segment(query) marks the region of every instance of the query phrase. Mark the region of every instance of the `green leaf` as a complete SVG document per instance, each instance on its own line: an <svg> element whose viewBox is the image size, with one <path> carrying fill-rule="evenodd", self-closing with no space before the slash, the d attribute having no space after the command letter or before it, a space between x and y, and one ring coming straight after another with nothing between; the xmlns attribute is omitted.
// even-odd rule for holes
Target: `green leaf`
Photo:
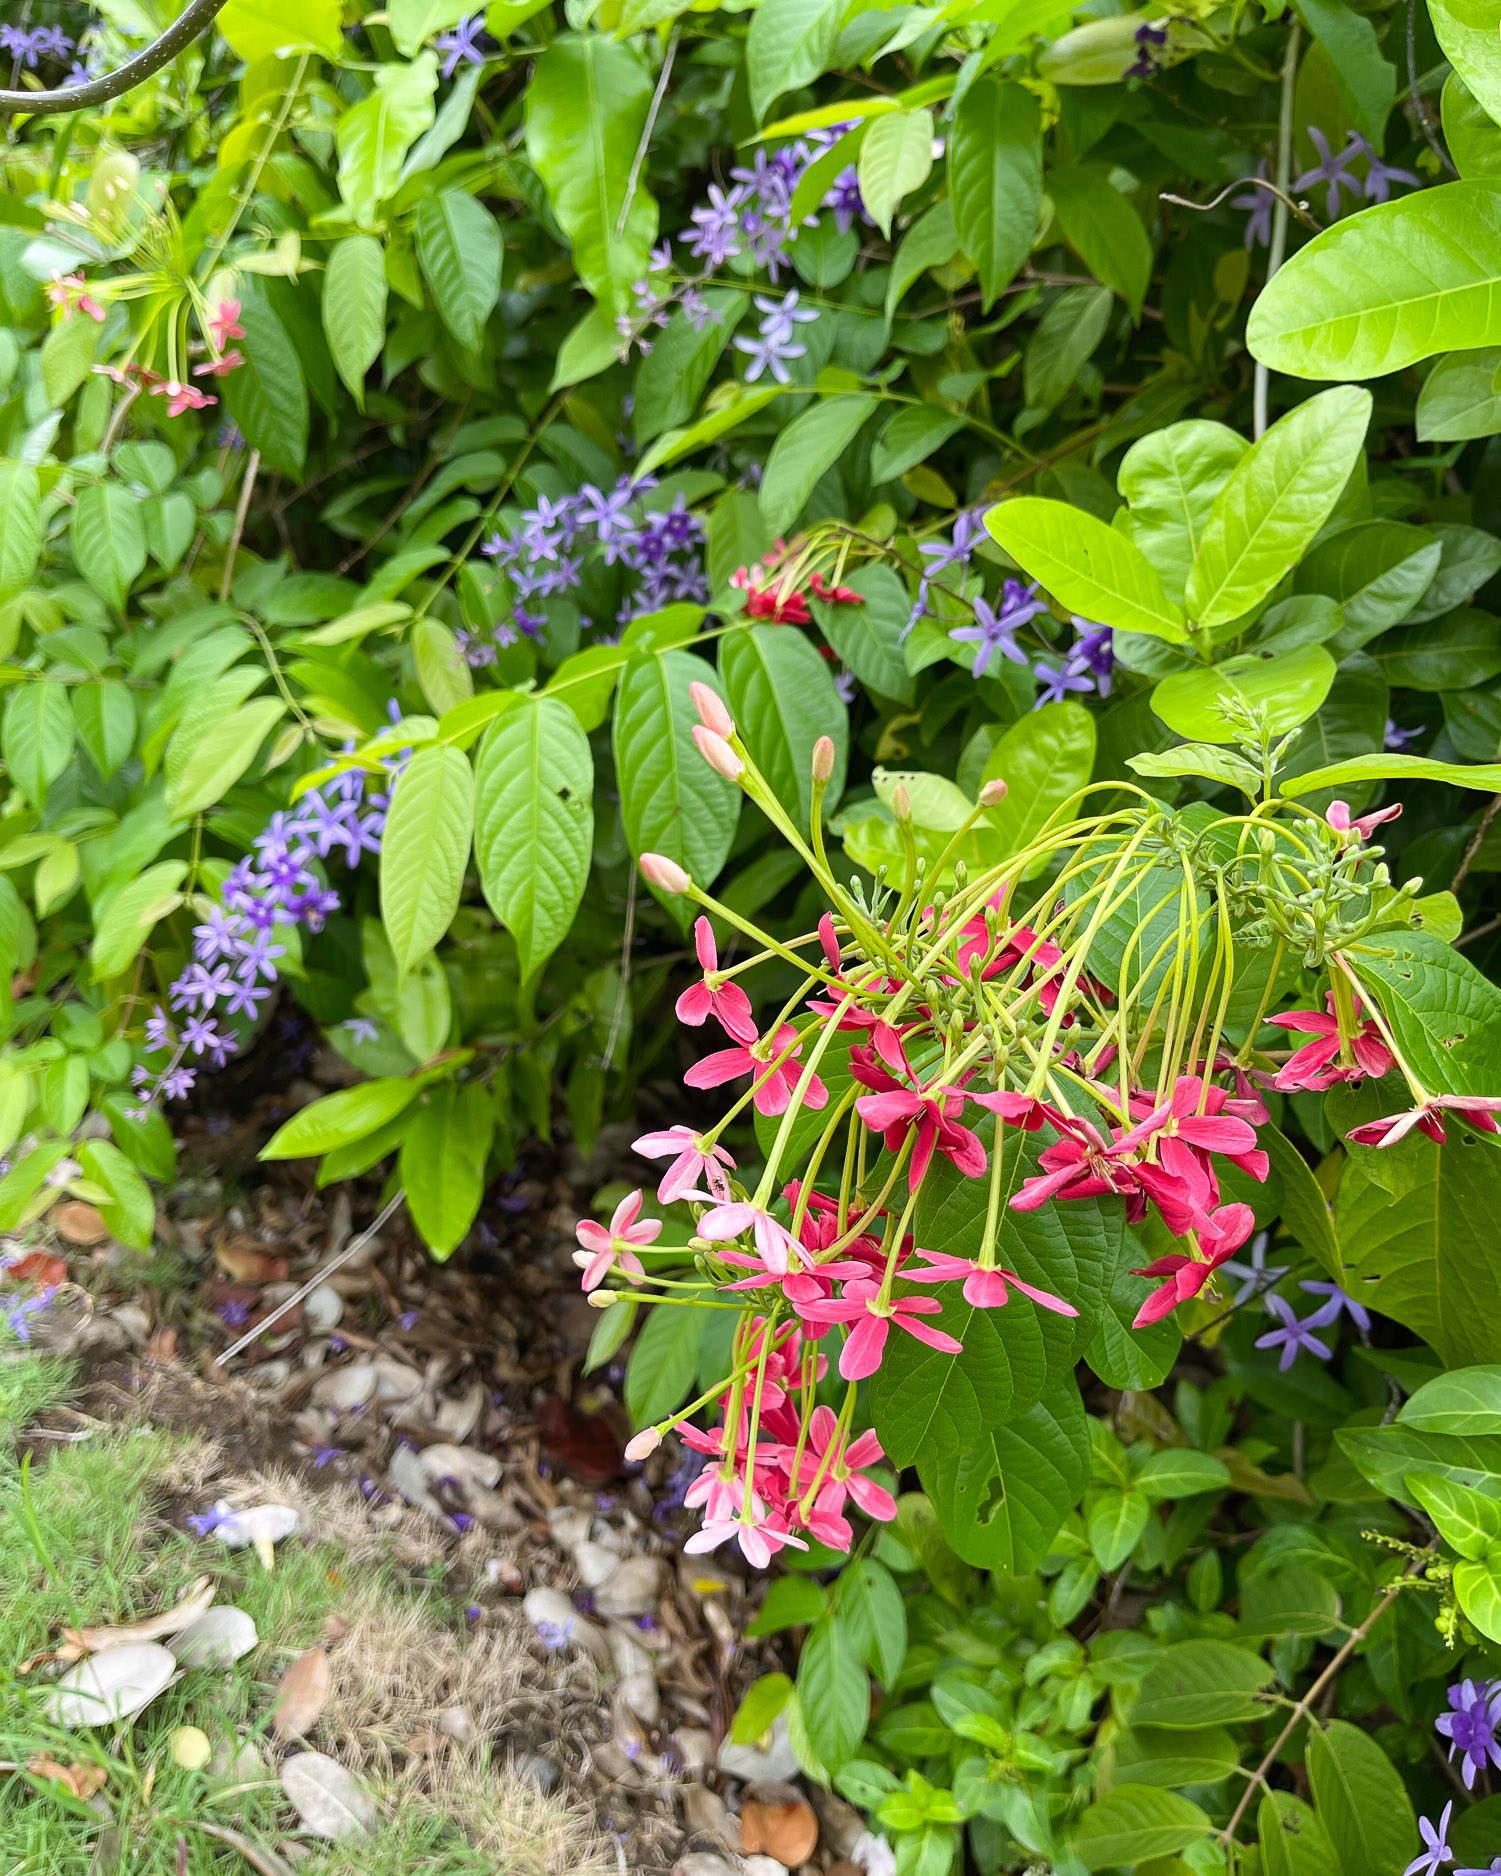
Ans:
<svg viewBox="0 0 1501 1876"><path fill-rule="evenodd" d="M847 393L816 401L788 424L778 435L767 458L760 489L761 510L771 535L787 533L801 512L820 476L846 452L873 409L878 400L865 393Z"/></svg>
<svg viewBox="0 0 1501 1876"><path fill-rule="evenodd" d="M1458 77L1494 122L1501 122L1501 39L1496 30L1496 21L1482 0L1429 0L1429 15L1435 36Z"/></svg>
<svg viewBox="0 0 1501 1876"><path fill-rule="evenodd" d="M825 638L851 672L874 694L910 704L916 691L901 654L901 635L912 609L906 588L893 571L882 563L872 562L860 567L842 583L861 596L861 604L812 600L812 612Z"/></svg>
<svg viewBox="0 0 1501 1876"><path fill-rule="evenodd" d="M1043 828L1090 780L1096 756L1096 727L1094 717L1077 701L1067 699L1048 703L1024 715L1001 735L985 764L983 780L1004 779L1008 792L1001 803L988 811L982 824L981 847L989 864L1023 852L1040 834ZM1047 862L1040 858L1030 872Z"/></svg>
<svg viewBox="0 0 1501 1876"><path fill-rule="evenodd" d="M637 655L625 668L617 695L613 731L613 745L623 824L632 855L658 851L682 865L697 884L710 887L728 858L739 814L742 791L708 766L692 741L691 729L699 720L688 691L694 681L720 689L715 672L703 659L679 649ZM693 909L687 901L664 898L685 932Z"/></svg>
<svg viewBox="0 0 1501 1876"><path fill-rule="evenodd" d="M646 275L648 254L658 229L658 209L641 176L636 178L622 232L616 232L627 205L627 185L648 114L653 81L635 48L597 33L560 35L537 57L526 93L525 130L527 153L543 181L557 221L572 245L575 270L588 291L614 315L628 310L632 285Z"/></svg>
<svg viewBox="0 0 1501 1876"><path fill-rule="evenodd" d="M687 1398L697 1373L700 1343L707 1314L701 1308L660 1306L652 1307L633 1348L627 1367L624 1391L625 1403L633 1428L642 1429L676 1410Z"/></svg>
<svg viewBox="0 0 1501 1876"><path fill-rule="evenodd" d="M1046 308L1027 347L1023 367L1024 398L1028 408L1050 410L1063 401L1106 332L1115 303L1108 287L1068 287Z"/></svg>
<svg viewBox="0 0 1501 1876"><path fill-rule="evenodd" d="M1138 319L1152 272L1153 254L1149 238L1131 201L1114 187L1107 167L1094 165L1060 166L1049 169L1045 183L1064 237L1098 279L1123 298Z"/></svg>
<svg viewBox="0 0 1501 1876"><path fill-rule="evenodd" d="M1025 571L1049 591L1065 610L1099 623L1180 643L1187 637L1182 608L1168 598L1152 562L1124 536L1088 512L1047 498L1019 497L996 504L984 516L987 530Z"/></svg>
<svg viewBox="0 0 1501 1876"><path fill-rule="evenodd" d="M1209 1454L1186 1448L1171 1448L1148 1455L1136 1476L1135 1485L1152 1500L1177 1499L1226 1488L1230 1483L1230 1474L1224 1463Z"/></svg>
<svg viewBox="0 0 1501 1876"><path fill-rule="evenodd" d="M1219 1728L1173 1731L1134 1727L1118 1737L1114 1783L1171 1787L1219 1783L1239 1765L1240 1749L1228 1729ZM1202 1553L1218 1568L1217 1553L1207 1552Z"/></svg>
<svg viewBox="0 0 1501 1876"><path fill-rule="evenodd" d="M1012 1574L1030 1571L1044 1558L1088 1480L1089 1439L1082 1401L1071 1377L1061 1377L1057 1388L1019 1414L1008 1411L1002 1423L990 1422L971 1430L965 1443L919 1454L920 1477L931 1497L945 1540L967 1563Z"/></svg>
<svg viewBox="0 0 1501 1876"><path fill-rule="evenodd" d="M1290 258L1252 304L1246 338L1253 357L1273 370L1304 378L1367 379L1396 371L1436 352L1501 344L1501 181L1456 181L1369 208L1328 228Z"/></svg>
<svg viewBox="0 0 1501 1876"><path fill-rule="evenodd" d="M1258 1144L1267 1151L1273 1173L1282 1183L1282 1220L1299 1244L1316 1258L1325 1275L1337 1283L1343 1283L1343 1265L1331 1209L1309 1165L1295 1145L1274 1126L1269 1124L1258 1130Z"/></svg>
<svg viewBox="0 0 1501 1876"><path fill-rule="evenodd" d="M900 1589L886 1567L876 1559L866 1557L848 1565L839 1578L839 1613L860 1655L878 1681L887 1688L893 1687L901 1670L908 1648L908 1628L905 1607Z"/></svg>
<svg viewBox="0 0 1501 1876"><path fill-rule="evenodd" d="M1243 758L1207 744L1187 743L1161 754L1149 753L1127 757L1127 765L1138 773L1149 777L1200 776L1239 789L1254 799L1259 796L1263 779L1255 767Z"/></svg>
<svg viewBox="0 0 1501 1876"><path fill-rule="evenodd" d="M0 749L10 780L32 806L40 810L45 804L49 787L67 767L74 740L74 722L67 691L62 684L40 678L13 688L6 701L0 735Z"/></svg>
<svg viewBox="0 0 1501 1876"><path fill-rule="evenodd" d="M758 1637L782 1632L791 1627L810 1625L828 1612L828 1594L820 1584L805 1576L788 1575L772 1579L756 1618L746 1628L746 1634Z"/></svg>
<svg viewBox="0 0 1501 1876"><path fill-rule="evenodd" d="M1368 1876L1402 1876L1417 1837L1417 1821L1404 1781L1370 1733L1337 1719L1309 1733L1306 1763L1316 1811L1344 1869Z"/></svg>
<svg viewBox="0 0 1501 1876"><path fill-rule="evenodd" d="M1138 1390L1159 1386L1171 1371L1181 1346L1182 1332L1171 1317L1140 1330L1132 1326L1142 1296L1141 1281L1130 1273L1148 1259L1128 1233L1125 1252L1120 1259L1095 1333L1083 1354L1091 1370L1109 1387Z"/></svg>
<svg viewBox="0 0 1501 1876"><path fill-rule="evenodd" d="M1265 1876L1326 1876L1339 1865L1333 1849L1313 1809L1291 1793L1273 1790L1263 1797L1257 1811L1257 1831Z"/></svg>
<svg viewBox="0 0 1501 1876"><path fill-rule="evenodd" d="M1294 574L1294 592L1301 594L1322 594L1336 601L1344 612L1344 624L1336 645L1341 656L1362 646L1380 632L1406 618L1431 583L1443 552L1434 534L1396 522L1361 522L1324 537L1311 548Z"/></svg>
<svg viewBox="0 0 1501 1876"><path fill-rule="evenodd" d="M300 475L306 455L309 423L308 396L298 352L276 312L247 285L239 315L246 335L240 346L244 363L220 382L227 410L252 448L259 450L268 466L292 477Z"/></svg>
<svg viewBox="0 0 1501 1876"><path fill-rule="evenodd" d="M773 102L785 92L802 87L828 69L844 7L841 0L762 0L752 17L746 41L746 67L754 120L760 125Z"/></svg>
<svg viewBox="0 0 1501 1876"><path fill-rule="evenodd" d="M369 1081L331 1094L308 1105L281 1126L260 1153L262 1159L302 1158L324 1153L358 1141L403 1113L420 1092L418 1082L395 1078Z"/></svg>
<svg viewBox="0 0 1501 1876"><path fill-rule="evenodd" d="M1093 1553L1102 1570L1109 1572L1118 1569L1135 1548L1145 1530L1151 1514L1151 1501L1144 1493L1108 1486L1097 1493L1086 1520L1086 1533Z"/></svg>
<svg viewBox="0 0 1501 1876"><path fill-rule="evenodd" d="M1396 1416L1400 1424L1443 1435L1473 1437L1501 1434L1501 1366L1473 1366L1442 1374L1422 1386L1406 1402Z"/></svg>
<svg viewBox="0 0 1501 1876"><path fill-rule="evenodd" d="M1264 657L1252 652L1211 667L1177 673L1160 681L1150 696L1153 712L1178 734L1193 741L1230 744L1240 735L1225 711L1235 703L1265 709L1271 734L1278 737L1314 716L1328 694L1338 670L1334 659L1322 645L1313 644Z"/></svg>
<svg viewBox="0 0 1501 1876"><path fill-rule="evenodd" d="M910 469L923 461L965 425L965 418L938 405L924 403L898 409L885 426L871 453L870 478L873 485L898 480Z"/></svg>
<svg viewBox="0 0 1501 1876"><path fill-rule="evenodd" d="M1384 146L1384 132L1396 94L1397 73L1383 56L1373 23L1343 0L1296 0L1296 9L1304 24L1329 55L1329 68L1351 124L1380 152Z"/></svg>
<svg viewBox="0 0 1501 1876"><path fill-rule="evenodd" d="M1133 1725L1185 1729L1255 1718L1268 1713L1268 1705L1256 1693L1274 1679L1274 1668L1249 1650L1218 1640L1196 1640L1170 1645L1151 1657L1131 1714Z"/></svg>
<svg viewBox="0 0 1501 1876"><path fill-rule="evenodd" d="M416 621L411 634L411 642L418 681L427 702L440 717L474 697L472 675L452 629L439 619L424 617Z"/></svg>
<svg viewBox="0 0 1501 1876"><path fill-rule="evenodd" d="M416 55L425 40L457 24L471 9L469 0L389 0L387 11L391 35L398 51L404 59L411 59Z"/></svg>
<svg viewBox="0 0 1501 1876"><path fill-rule="evenodd" d="M41 545L40 482L37 469L30 464L0 460L0 606L14 598L29 585L34 575Z"/></svg>
<svg viewBox="0 0 1501 1876"><path fill-rule="evenodd" d="M339 57L343 49L340 0L230 0L214 24L239 57L249 64L305 50L316 52L331 60Z"/></svg>
<svg viewBox="0 0 1501 1876"><path fill-rule="evenodd" d="M827 663L802 633L776 625L751 625L728 631L720 642L720 671L730 712L761 774L804 834L809 831L813 789L811 766L813 748L821 736L830 736L835 748L834 770L822 800L825 819L837 805L843 790L848 747L848 717Z"/></svg>
<svg viewBox="0 0 1501 1876"><path fill-rule="evenodd" d="M653 443L636 467L635 475L642 477L667 463L717 440L763 410L784 392L782 386L773 384L738 388L738 394L721 403L716 400L714 408L689 427L667 431Z"/></svg>
<svg viewBox="0 0 1501 1876"><path fill-rule="evenodd" d="M732 1740L738 1745L752 1745L769 1734L776 1720L786 1707L793 1690L792 1682L786 1674L778 1672L760 1676L747 1690L734 1717L730 1731ZM782 1578L773 1583L772 1590L799 1579Z"/></svg>
<svg viewBox="0 0 1501 1876"><path fill-rule="evenodd" d="M1123 458L1118 473L1118 488L1130 507L1123 530L1156 569L1169 596L1179 604L1214 501L1250 447L1240 435L1222 424L1192 419L1151 432L1132 445Z"/></svg>
<svg viewBox="0 0 1501 1876"><path fill-rule="evenodd" d="M86 1177L102 1188L108 1197L98 1208L112 1236L140 1252L151 1251L155 1222L155 1205L151 1191L131 1160L110 1140L89 1139L78 1147L78 1160Z"/></svg>
<svg viewBox="0 0 1501 1876"><path fill-rule="evenodd" d="M1328 519L1362 451L1372 404L1370 392L1341 386L1318 394L1279 419L1241 460L1215 499L1186 589L1188 615L1206 628L1242 617L1283 578Z"/></svg>
<svg viewBox="0 0 1501 1876"><path fill-rule="evenodd" d="M1462 1558L1478 1562L1501 1540L1501 1502L1473 1488L1435 1474L1417 1472L1406 1475L1406 1491L1429 1516L1441 1536Z"/></svg>
<svg viewBox="0 0 1501 1876"><path fill-rule="evenodd" d="M593 840L593 762L588 742L573 712L555 698L530 698L498 719L485 736L476 761L475 851L486 901L516 939L523 980L530 979L565 938L579 906L588 876Z"/></svg>
<svg viewBox="0 0 1501 1876"><path fill-rule="evenodd" d="M74 511L71 538L74 557L85 580L117 610L122 610L132 585L146 565L147 551L139 504L122 483L99 481L88 484L80 491Z"/></svg>
<svg viewBox="0 0 1501 1876"><path fill-rule="evenodd" d="M1501 1641L1501 1579L1492 1560L1462 1562L1456 1566L1453 1579L1455 1593L1464 1615L1491 1641Z"/></svg>
<svg viewBox="0 0 1501 1876"><path fill-rule="evenodd" d="M52 329L43 342L40 357L43 390L52 409L61 410L89 376L100 337L99 327L85 315L66 320Z"/></svg>
<svg viewBox="0 0 1501 1876"><path fill-rule="evenodd" d="M1501 991L1459 952L1430 932L1416 931L1370 938L1350 948L1349 958L1386 1018L1403 1059L1425 1086L1436 1092L1495 1094L1501 1069ZM1501 1178L1501 1154L1496 1155L1497 1176Z"/></svg>
<svg viewBox="0 0 1501 1876"><path fill-rule="evenodd" d="M1432 530L1442 551L1437 572L1408 617L1411 622L1424 622L1448 614L1472 600L1476 592L1501 570L1501 537L1463 524L1439 523Z"/></svg>
<svg viewBox="0 0 1501 1876"><path fill-rule="evenodd" d="M902 239L893 262L886 300L886 312L892 314L909 287L929 269L945 265L953 259L960 246L952 202L946 197L917 218Z"/></svg>
<svg viewBox="0 0 1501 1876"><path fill-rule="evenodd" d="M383 64L376 67L372 92L344 112L337 125L336 138L339 156L338 191L355 222L365 228L377 223L380 207L398 188L405 159L414 141L434 124L438 66L435 54L424 50L409 64Z"/></svg>
<svg viewBox="0 0 1501 1876"><path fill-rule="evenodd" d="M947 141L947 168L954 227L959 244L977 267L983 307L989 307L1017 273L1037 236L1042 194L1040 111L1036 97L1020 85L988 74L975 82L959 106Z"/></svg>
<svg viewBox="0 0 1501 1876"><path fill-rule="evenodd" d="M1501 671L1501 620L1475 607L1461 607L1442 621L1411 625L1388 632L1371 651L1391 685L1415 690L1448 691L1478 688Z"/></svg>
<svg viewBox="0 0 1501 1876"><path fill-rule="evenodd" d="M1501 126L1484 108L1456 71L1451 70L1444 83L1441 98L1441 112L1444 137L1461 179L1501 177Z"/></svg>
<svg viewBox="0 0 1501 1876"><path fill-rule="evenodd" d="M485 328L500 296L503 253L501 237L495 218L475 197L462 190L447 190L418 202L415 221L416 250L421 269L432 291L443 322L458 343L469 351L478 351L483 341Z"/></svg>
<svg viewBox="0 0 1501 1876"><path fill-rule="evenodd" d="M430 1250L441 1259L450 1255L467 1234L477 1214L485 1188L485 1171L495 1124L495 1106L483 1087L472 1081L459 1088L450 1083L426 1091L413 1111L400 1148L399 1175L410 1216Z"/></svg>
<svg viewBox="0 0 1501 1876"><path fill-rule="evenodd" d="M476 782L467 757L455 747L435 746L420 750L405 767L393 789L382 844L379 869L381 913L399 974L436 945L451 923L458 908L474 826Z"/></svg>
<svg viewBox="0 0 1501 1876"><path fill-rule="evenodd" d="M150 1108L144 1120L137 1118L133 1097L117 1091L105 1094L100 1105L117 1143L137 1167L150 1177L166 1182L177 1177L177 1155L171 1133L159 1107Z"/></svg>
<svg viewBox="0 0 1501 1876"><path fill-rule="evenodd" d="M824 1618L813 1627L803 1647L797 1671L797 1691L809 1739L827 1770L836 1771L854 1752L865 1732L870 1708L866 1676L855 1641L847 1625L837 1616Z"/></svg>
<svg viewBox="0 0 1501 1876"><path fill-rule="evenodd" d="M96 928L91 951L93 979L97 982L116 976L133 962L153 926L183 903L178 889L188 870L185 861L160 862L119 888L101 908L96 902Z"/></svg>
<svg viewBox="0 0 1501 1876"><path fill-rule="evenodd" d="M744 293L717 288L705 292L704 299L714 315L697 330L681 310L674 312L665 330L653 336L651 351L641 359L636 374L632 423L638 443L647 443L667 429L688 423L749 301ZM617 335L610 329L612 363Z"/></svg>
<svg viewBox="0 0 1501 1876"><path fill-rule="evenodd" d="M1131 1784L1115 1787L1089 1807L1073 1837L1071 1848L1088 1871L1135 1867L1154 1858L1166 1858L1207 1837L1214 1828L1207 1814L1198 1806L1176 1792Z"/></svg>
<svg viewBox="0 0 1501 1876"><path fill-rule="evenodd" d="M193 746L179 768L173 761L175 744L168 750L166 806L171 817L185 820L217 803L248 769L266 736L286 712L286 703L279 696L255 699L212 726Z"/></svg>
<svg viewBox="0 0 1501 1876"><path fill-rule="evenodd" d="M904 197L921 188L932 168L933 118L927 109L880 116L870 124L860 146L857 169L858 180L865 211L889 240L893 215Z"/></svg>
<svg viewBox="0 0 1501 1876"><path fill-rule="evenodd" d="M335 368L360 409L364 409L365 376L380 355L385 340L388 291L381 244L369 235L355 234L335 243L328 256L321 307L324 332Z"/></svg>

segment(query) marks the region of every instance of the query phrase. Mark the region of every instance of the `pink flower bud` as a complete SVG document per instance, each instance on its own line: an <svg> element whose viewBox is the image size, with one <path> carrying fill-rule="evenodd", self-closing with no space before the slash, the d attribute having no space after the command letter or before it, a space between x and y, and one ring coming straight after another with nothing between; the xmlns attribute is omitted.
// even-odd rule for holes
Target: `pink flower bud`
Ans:
<svg viewBox="0 0 1501 1876"><path fill-rule="evenodd" d="M711 687L700 681L695 681L689 687L690 697L702 723L706 728L722 738L727 739L734 735L735 725L723 701Z"/></svg>
<svg viewBox="0 0 1501 1876"><path fill-rule="evenodd" d="M1005 799L1008 792L1008 785L1003 778L994 778L983 785L979 791L978 804L983 810L997 806Z"/></svg>
<svg viewBox="0 0 1501 1876"><path fill-rule="evenodd" d="M649 1427L636 1435L628 1442L624 1450L624 1455L629 1461L638 1462L644 1460L661 1445L661 1432L655 1427Z"/></svg>
<svg viewBox="0 0 1501 1876"><path fill-rule="evenodd" d="M714 770L732 782L739 781L744 765L724 737L701 724L693 726L692 737L699 752Z"/></svg>
<svg viewBox="0 0 1501 1876"><path fill-rule="evenodd" d="M664 855L653 853L641 855L638 863L642 874L650 885L668 893L685 894L691 889L692 881L687 872L676 862Z"/></svg>
<svg viewBox="0 0 1501 1876"><path fill-rule="evenodd" d="M897 821L903 823L910 821L912 813L910 799L907 789L903 784L897 784L893 790L892 809Z"/></svg>
<svg viewBox="0 0 1501 1876"><path fill-rule="evenodd" d="M818 738L813 748L811 761L813 781L818 784L827 784L833 776L835 762L835 748L831 737L824 735Z"/></svg>

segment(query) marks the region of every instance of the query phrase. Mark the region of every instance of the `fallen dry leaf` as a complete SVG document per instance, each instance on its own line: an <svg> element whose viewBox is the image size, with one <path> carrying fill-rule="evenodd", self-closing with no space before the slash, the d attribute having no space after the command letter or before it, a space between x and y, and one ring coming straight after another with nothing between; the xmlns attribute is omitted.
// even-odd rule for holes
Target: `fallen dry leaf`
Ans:
<svg viewBox="0 0 1501 1876"><path fill-rule="evenodd" d="M289 1757L281 1769L282 1788L297 1810L305 1828L314 1835L338 1841L348 1841L366 1836L376 1816L374 1804L361 1790L348 1770L325 1754L306 1752Z"/></svg>
<svg viewBox="0 0 1501 1876"><path fill-rule="evenodd" d="M293 1876L292 1868L282 1857L268 1847L228 1827L197 1820L197 1826L204 1834L237 1850L258 1876Z"/></svg>
<svg viewBox="0 0 1501 1876"><path fill-rule="evenodd" d="M226 1239L214 1246L214 1258L220 1269L229 1277L239 1282L267 1283L284 1281L288 1273L287 1259L271 1254L255 1239L240 1236Z"/></svg>
<svg viewBox="0 0 1501 1876"><path fill-rule="evenodd" d="M97 1765L87 1766L74 1762L65 1766L45 1755L38 1755L28 1762L26 1769L30 1774L60 1783L72 1796L86 1803L100 1790L106 1779L106 1769Z"/></svg>
<svg viewBox="0 0 1501 1876"><path fill-rule="evenodd" d="M178 1330L172 1327L166 1327L155 1330L144 1345L144 1354L148 1360L159 1362L171 1362L177 1360L177 1348Z"/></svg>
<svg viewBox="0 0 1501 1876"><path fill-rule="evenodd" d="M294 1659L283 1674L272 1716L273 1731L283 1739L304 1736L314 1726L329 1696L330 1686L329 1658L322 1646L315 1646Z"/></svg>
<svg viewBox="0 0 1501 1876"><path fill-rule="evenodd" d="M799 1796L790 1795L785 1801L768 1798L747 1798L743 1803L740 1818L740 1848L743 1855L766 1854L791 1869L807 1862L817 1846L819 1831L817 1818L811 1806Z"/></svg>
<svg viewBox="0 0 1501 1876"><path fill-rule="evenodd" d="M78 1200L70 1200L57 1205L50 1214L50 1219L60 1234L71 1243L85 1247L100 1243L109 1235L108 1228L99 1210L91 1204Z"/></svg>
<svg viewBox="0 0 1501 1876"><path fill-rule="evenodd" d="M52 1288L68 1281L69 1267L65 1259L43 1252L34 1252L7 1266L7 1276L14 1282L34 1282L44 1288Z"/></svg>
<svg viewBox="0 0 1501 1876"><path fill-rule="evenodd" d="M85 1654L98 1654L117 1647L154 1641L163 1636L176 1634L199 1620L213 1604L215 1591L212 1579L207 1575L197 1578L176 1605L161 1614L132 1624L63 1630L65 1645L53 1658L73 1660Z"/></svg>

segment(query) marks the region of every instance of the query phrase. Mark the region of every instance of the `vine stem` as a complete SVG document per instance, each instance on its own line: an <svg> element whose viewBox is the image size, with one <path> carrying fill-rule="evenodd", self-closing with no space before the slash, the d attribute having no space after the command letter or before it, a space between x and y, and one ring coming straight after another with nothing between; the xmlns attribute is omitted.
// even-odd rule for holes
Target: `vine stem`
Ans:
<svg viewBox="0 0 1501 1876"><path fill-rule="evenodd" d="M218 596L221 602L228 599L232 586L238 550L243 534L261 459L259 450L252 450L248 457L235 512L231 536L227 548Z"/></svg>
<svg viewBox="0 0 1501 1876"><path fill-rule="evenodd" d="M1277 199L1274 204L1267 270L1268 285L1282 264L1285 255L1288 229L1288 194L1291 176L1295 85L1302 30L1300 21L1293 20L1283 63L1275 181ZM1258 361L1255 367L1253 402L1253 435L1258 440L1268 427L1269 371L1266 365Z"/></svg>
<svg viewBox="0 0 1501 1876"><path fill-rule="evenodd" d="M1267 1789L1266 1774L1298 1723L1308 1715L1314 1703L1398 1596L1406 1580L1416 1574L1430 1559L1431 1552L1425 1551L1413 1560L1357 1629L1353 1631L1322 1672L1295 1706L1279 1735L1252 1776L1220 1838L1221 1845L1227 1848L1232 1844L1237 1827L1259 1785Z"/></svg>

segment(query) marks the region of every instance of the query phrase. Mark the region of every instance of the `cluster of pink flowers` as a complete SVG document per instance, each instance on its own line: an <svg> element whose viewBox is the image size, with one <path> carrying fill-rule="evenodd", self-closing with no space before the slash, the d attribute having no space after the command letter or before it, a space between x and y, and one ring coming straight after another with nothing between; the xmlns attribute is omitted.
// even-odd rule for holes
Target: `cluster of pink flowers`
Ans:
<svg viewBox="0 0 1501 1876"><path fill-rule="evenodd" d="M746 595L746 611L751 618L770 623L809 624L812 620L807 597L830 603L860 603L861 595L847 586L829 583L820 571L813 572L805 589L779 571L789 558L785 542L779 539L755 567L742 566L730 576L730 585Z"/></svg>
<svg viewBox="0 0 1501 1876"><path fill-rule="evenodd" d="M117 365L101 364L91 368L120 386L128 386L166 400L168 418L208 408L219 402L190 382L158 372L134 360ZM232 340L246 336L240 323L241 303L237 300L223 300L206 315L205 324L210 335L214 356L191 368L191 377L223 378L245 362L238 349L226 349ZM65 322L76 311L102 322L106 315L103 307L87 294L83 275L61 276L47 288L52 305L61 308Z"/></svg>

